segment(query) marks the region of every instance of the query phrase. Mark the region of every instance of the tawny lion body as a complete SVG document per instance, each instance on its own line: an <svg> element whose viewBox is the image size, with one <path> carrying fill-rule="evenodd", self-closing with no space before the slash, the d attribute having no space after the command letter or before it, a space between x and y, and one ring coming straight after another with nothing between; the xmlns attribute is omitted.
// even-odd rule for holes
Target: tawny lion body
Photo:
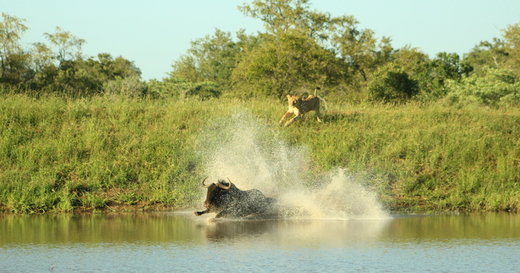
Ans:
<svg viewBox="0 0 520 273"><path fill-rule="evenodd" d="M316 95L310 95L305 98L300 96L292 95L287 95L288 103L288 109L286 113L282 117L279 122L280 124L287 118L292 114L294 116L286 122L284 126L288 126L294 122L295 120L300 118L306 113L310 111L316 111L316 116L318 121L321 122L320 115L320 98Z"/></svg>

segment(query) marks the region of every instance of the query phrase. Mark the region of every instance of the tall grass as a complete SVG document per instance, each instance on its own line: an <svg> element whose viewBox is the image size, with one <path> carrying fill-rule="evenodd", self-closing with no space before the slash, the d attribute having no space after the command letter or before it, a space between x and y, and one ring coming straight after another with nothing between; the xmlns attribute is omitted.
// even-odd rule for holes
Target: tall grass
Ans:
<svg viewBox="0 0 520 273"><path fill-rule="evenodd" d="M518 111L512 112L493 111L486 109L470 109L460 110L447 108L437 105L423 106L414 104L396 107L374 106L367 108L356 108L329 114L325 126L311 125L317 133L313 134L301 125L299 132L291 132L291 137L312 146L314 159L324 168L335 166L343 166L356 173L360 173L378 189L391 207L412 207L435 210L495 210L516 211L520 205L520 116Z"/></svg>
<svg viewBox="0 0 520 273"><path fill-rule="evenodd" d="M144 208L171 207L179 208L191 205L199 198L199 180L204 174L200 152L204 147L201 134L208 133L207 124L214 119L229 116L236 110L248 111L276 131L290 144L309 147L315 173L341 166L362 179L368 185L377 190L388 207L398 209L437 210L518 211L520 204L520 111L516 109L496 110L485 108L455 109L436 104L428 105L412 104L396 106L330 103L322 124L311 118L301 120L287 128L278 127L277 121L285 110L285 105L273 100L257 100L243 101L228 99L196 101L124 99L116 96L73 100L51 97L35 99L21 95L0 95L0 206L3 211L23 212L71 211L75 209L97 209L127 206Z"/></svg>
<svg viewBox="0 0 520 273"><path fill-rule="evenodd" d="M101 208L114 204L135 205L141 203L148 205L157 204L184 206L195 197L194 183L197 161L195 154L194 137L204 120L208 119L208 112L198 103L167 103L98 98L71 101L55 98L35 100L20 95L0 98L0 121L1 127L0 164L0 202L6 210L17 212L37 212L53 210L69 211L75 208Z"/></svg>

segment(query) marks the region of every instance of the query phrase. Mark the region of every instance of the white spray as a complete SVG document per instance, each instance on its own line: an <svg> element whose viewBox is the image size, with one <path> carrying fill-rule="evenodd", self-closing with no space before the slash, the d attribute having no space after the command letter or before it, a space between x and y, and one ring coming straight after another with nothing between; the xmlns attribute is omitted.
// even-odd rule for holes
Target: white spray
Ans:
<svg viewBox="0 0 520 273"><path fill-rule="evenodd" d="M325 174L316 175L311 173L308 153L305 147L291 146L281 140L274 130L262 124L250 115L243 113L236 113L229 119L217 121L209 126L202 134L203 154L206 161L206 173L214 181L219 178L228 178L239 188L243 190L255 188L260 190L267 196L277 198L282 209L281 213L286 217L302 219L379 219L389 217L378 201L376 194L368 190L359 183L343 169L338 169Z"/></svg>

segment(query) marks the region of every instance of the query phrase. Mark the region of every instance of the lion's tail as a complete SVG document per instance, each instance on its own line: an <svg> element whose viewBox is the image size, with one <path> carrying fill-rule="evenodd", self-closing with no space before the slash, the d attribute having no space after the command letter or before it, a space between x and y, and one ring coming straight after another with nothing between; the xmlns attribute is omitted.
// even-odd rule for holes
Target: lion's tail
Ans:
<svg viewBox="0 0 520 273"><path fill-rule="evenodd" d="M316 87L314 91L314 96L318 98L321 101L319 102L323 102L323 107L324 105L325 110L328 110L327 104L325 100L321 97L317 95L317 91L320 90L320 87Z"/></svg>

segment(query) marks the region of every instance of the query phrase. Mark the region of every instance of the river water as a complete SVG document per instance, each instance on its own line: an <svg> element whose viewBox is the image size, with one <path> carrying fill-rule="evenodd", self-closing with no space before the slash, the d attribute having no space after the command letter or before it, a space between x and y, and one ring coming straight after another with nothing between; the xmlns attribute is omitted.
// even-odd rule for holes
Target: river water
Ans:
<svg viewBox="0 0 520 273"><path fill-rule="evenodd" d="M424 216L394 215L388 219L370 220L323 220L301 219L277 220L215 221L210 217L194 217L191 212L173 212L169 213L65 215L46 215L30 216L0 215L0 272L520 272L520 216L509 214L455 215Z"/></svg>

